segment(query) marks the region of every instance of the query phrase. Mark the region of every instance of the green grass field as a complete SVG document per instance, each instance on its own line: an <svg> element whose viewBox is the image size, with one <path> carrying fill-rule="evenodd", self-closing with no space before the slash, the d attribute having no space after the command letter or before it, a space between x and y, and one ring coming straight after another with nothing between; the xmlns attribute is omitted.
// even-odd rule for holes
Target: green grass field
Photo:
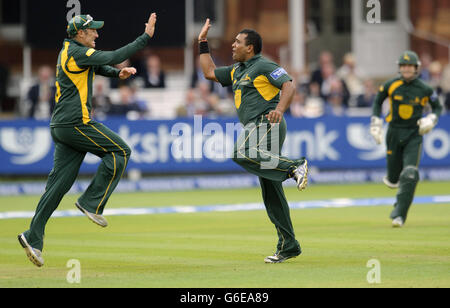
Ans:
<svg viewBox="0 0 450 308"><path fill-rule="evenodd" d="M16 240L17 235L28 228L31 219L0 220L0 287L169 287L173 288L248 287L262 288L335 287L450 287L450 204L413 205L406 226L401 229L391 229L389 217L392 206L336 208L295 210L291 212L297 237L302 246L303 255L282 264L265 264L262 258L274 252L277 239L275 230L264 211L218 212L107 217L110 225L105 229L96 226L85 217L51 218L47 226L44 252L45 266L39 269L30 263ZM113 194L107 208L226 204L261 202L260 189L151 193ZM301 194L293 188L286 188L288 199L292 201L352 198L393 197L396 193L380 184L362 184L358 185L313 185ZM0 212L13 211L33 211L40 196L22 196L18 197L0 197ZM416 192L416 196L450 195L450 182L431 183L421 182ZM66 279L69 269L66 265L69 259L78 259L81 265L81 284L69 284ZM371 268L366 266L370 258L380 261L381 284L368 284L366 277ZM73 209L77 195L67 195L58 209Z"/></svg>

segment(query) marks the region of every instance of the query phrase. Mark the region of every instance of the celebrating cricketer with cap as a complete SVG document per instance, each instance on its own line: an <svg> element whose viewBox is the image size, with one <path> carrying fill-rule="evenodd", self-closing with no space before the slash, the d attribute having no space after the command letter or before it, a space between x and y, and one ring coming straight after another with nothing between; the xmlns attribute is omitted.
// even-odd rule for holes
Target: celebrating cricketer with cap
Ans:
<svg viewBox="0 0 450 308"><path fill-rule="evenodd" d="M100 157L102 161L92 181L87 189L74 205L92 221L102 227L107 227L107 221L102 215L103 211L108 200L118 183L125 170L130 157L131 151L129 147L118 135L102 124L91 120L91 109L92 85L96 74L108 77L126 79L135 74L137 69L131 67L127 67L120 70L111 66L122 62L146 46L154 34L157 16L153 12L145 25L145 32L133 42L119 49L112 51L102 51L95 49L98 36L97 30L103 27L104 21L96 21L89 15L81 15L73 17L67 25L68 38L64 40L62 48L57 61L55 106L50 125L51 135L55 145L54 160L54 166L49 175L45 191L39 202L29 229L18 236L19 241L31 262L40 267L44 264L42 253L45 227L49 218L56 209L64 196L70 189L78 175L79 169L85 157L88 152Z"/></svg>

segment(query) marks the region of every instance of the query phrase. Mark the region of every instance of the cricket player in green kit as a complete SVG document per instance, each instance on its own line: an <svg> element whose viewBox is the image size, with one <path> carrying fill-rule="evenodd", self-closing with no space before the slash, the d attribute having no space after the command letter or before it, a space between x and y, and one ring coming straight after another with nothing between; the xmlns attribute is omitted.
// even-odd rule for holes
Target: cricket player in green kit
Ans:
<svg viewBox="0 0 450 308"><path fill-rule="evenodd" d="M42 254L45 227L48 220L59 204L63 197L71 188L78 174L80 166L88 152L97 155L102 160L95 176L87 189L74 205L92 221L102 227L107 227L107 221L102 215L103 211L108 200L118 183L125 170L130 157L131 151L127 144L115 133L102 124L91 120L91 109L92 85L96 74L108 77L126 79L135 74L137 69L129 67L120 70L111 66L122 62L147 45L155 30L156 14L152 13L145 28L145 32L133 42L115 51L100 51L95 49L95 40L98 36L97 30L103 27L104 21L96 21L89 15L82 15L76 16L68 23L67 30L69 38L64 40L62 48L57 61L55 106L50 125L51 135L55 145L53 168L49 175L45 191L39 202L29 229L18 236L19 241L31 262L40 267L45 263Z"/></svg>
<svg viewBox="0 0 450 308"><path fill-rule="evenodd" d="M264 258L265 263L280 263L301 254L301 248L295 237L294 231L290 216L289 206L284 193L282 182L290 178L296 180L298 189L302 190L306 188L308 171L306 159L292 160L280 155L282 146L286 135L286 124L283 115L291 103L295 92L295 88L290 77L283 68L261 56L262 40L258 33L252 30L243 30L237 36L233 45L233 58L237 63L227 67L216 68L209 52L207 37L210 26L210 22L208 18L199 36L200 62L205 78L218 82L225 86L232 86L235 98L235 103L240 122L245 126L235 145L233 160L247 171L259 177L264 203L269 217L276 228L279 240L275 254Z"/></svg>
<svg viewBox="0 0 450 308"><path fill-rule="evenodd" d="M411 51L405 51L398 61L400 76L385 83L380 89L373 106L373 113L370 131L376 142L381 145L382 139L382 131L383 121L380 117L382 104L388 97L390 106L390 112L386 119L389 125L386 137L387 151L387 174L382 181L390 188L398 190L395 206L390 216L393 227L402 227L406 220L408 212L413 200L416 187L419 180L419 166L422 150L423 136L431 131L437 123L442 110L438 97L432 88L419 79L420 62L416 53ZM431 104L432 112L423 118L424 106Z"/></svg>

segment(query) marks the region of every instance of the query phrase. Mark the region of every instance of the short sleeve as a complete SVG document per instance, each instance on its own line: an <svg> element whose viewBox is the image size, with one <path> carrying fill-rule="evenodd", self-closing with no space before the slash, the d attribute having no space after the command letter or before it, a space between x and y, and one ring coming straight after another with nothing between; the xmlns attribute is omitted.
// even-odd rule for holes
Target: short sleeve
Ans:
<svg viewBox="0 0 450 308"><path fill-rule="evenodd" d="M232 64L232 66L216 68L214 72L215 74L215 76L221 85L225 87L230 86L232 85L233 79L232 72L234 72L234 67Z"/></svg>
<svg viewBox="0 0 450 308"><path fill-rule="evenodd" d="M387 81L389 82L387 82L379 87L378 91L379 95L385 98L388 96L388 90L391 84L391 82Z"/></svg>
<svg viewBox="0 0 450 308"><path fill-rule="evenodd" d="M285 69L273 63L267 65L264 69L265 73L265 75L268 79L270 83L279 89L281 89L284 83L291 81L292 81L292 77L289 75Z"/></svg>

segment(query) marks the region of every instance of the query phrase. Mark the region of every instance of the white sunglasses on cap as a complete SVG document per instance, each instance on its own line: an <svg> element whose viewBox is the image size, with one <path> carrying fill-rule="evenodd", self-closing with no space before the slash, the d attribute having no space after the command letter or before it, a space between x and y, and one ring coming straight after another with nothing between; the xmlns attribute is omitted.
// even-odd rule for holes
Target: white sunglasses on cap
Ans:
<svg viewBox="0 0 450 308"><path fill-rule="evenodd" d="M87 21L83 24L83 27L87 25L94 20L93 19L90 15L85 16L87 17Z"/></svg>

